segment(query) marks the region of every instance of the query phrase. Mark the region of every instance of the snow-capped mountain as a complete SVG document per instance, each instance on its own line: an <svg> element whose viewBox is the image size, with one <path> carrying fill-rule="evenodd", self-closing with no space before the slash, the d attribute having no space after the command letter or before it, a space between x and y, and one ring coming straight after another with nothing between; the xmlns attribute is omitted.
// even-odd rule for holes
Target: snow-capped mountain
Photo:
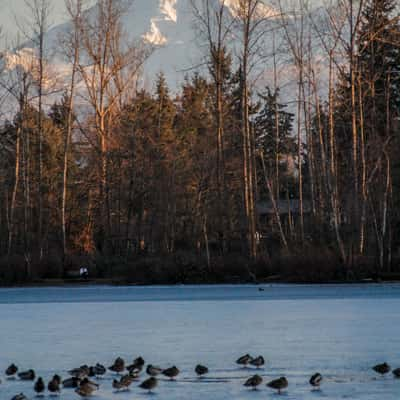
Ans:
<svg viewBox="0 0 400 400"><path fill-rule="evenodd" d="M142 81L145 88L150 90L154 88L154 78L158 73L163 72L171 89L174 91L179 88L186 75L204 67L204 57L202 53L202 43L195 25L195 20L190 0L134 0L132 4L123 17L123 28L128 39L141 39L155 46L155 50L145 64ZM62 87L64 78L70 75L70 64L66 62L60 50L60 37L64 36L71 28L71 23L64 18L64 22L55 25L47 32L45 40L46 51L49 61L48 69L56 73L57 79L49 79L49 84L54 85L54 81ZM31 42L26 42L13 51L5 54L4 61L8 70L29 68L35 65L35 44ZM278 76L282 97L292 101L296 91L297 71L287 53L282 61L278 66ZM272 84L274 78L272 68L272 59L264 61L256 75L260 78L257 82L256 91L261 91L265 84ZM264 0L257 10L257 15L261 18L267 18L273 21L279 21L277 8L271 7L272 0ZM315 61L315 68L321 72L322 77L321 82L325 82L326 68L324 57L316 51L314 55ZM237 13L238 0L224 0L228 12L233 16ZM275 35L276 49L282 50L285 35L281 32ZM264 51L268 54L272 49L272 32L266 41ZM91 0L93 5L85 11L90 15L96 12L96 0ZM233 59L237 61L235 49L235 38L232 34ZM55 99L50 97L46 103L51 104ZM318 90L325 92L322 83ZM62 0L51 0L60 5ZM211 0L217 2L222 0Z"/></svg>
<svg viewBox="0 0 400 400"><path fill-rule="evenodd" d="M177 87L183 80L186 73L193 70L195 66L201 64L202 59L199 40L194 27L194 22L193 10L189 0L134 0L123 18L123 26L129 39L140 38L157 47L145 66L144 82L149 84L157 73L162 71L166 76L171 87ZM68 21L52 27L48 32L45 41L50 62L58 66L60 71L68 70L63 63L62 56L58 53L60 37L71 28ZM16 51L7 55L6 60L10 67L18 65L31 65L34 44L27 42ZM263 16L273 16L276 11L266 4L259 7L258 13ZM234 16L237 12L237 0L224 0L228 11ZM96 6L95 4L85 12L95 14ZM213 0L217 2L222 0Z"/></svg>

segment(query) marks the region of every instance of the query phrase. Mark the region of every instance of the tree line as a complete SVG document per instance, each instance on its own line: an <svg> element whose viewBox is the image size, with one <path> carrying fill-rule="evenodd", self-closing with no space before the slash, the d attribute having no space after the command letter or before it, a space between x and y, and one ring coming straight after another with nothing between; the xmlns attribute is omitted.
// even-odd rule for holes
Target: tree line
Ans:
<svg viewBox="0 0 400 400"><path fill-rule="evenodd" d="M400 190L400 20L395 0L336 0L315 10L304 0L293 1L290 5L277 2L272 15L261 0L240 0L229 10L224 1L190 0L203 67L187 75L180 87L171 90L162 71L156 76L152 90L141 85L147 62L158 49L138 38L132 39L126 34L122 22L131 2L120 0L99 0L91 12L86 11L84 0L65 0L71 27L57 40L69 72L61 78L52 70L46 42L51 11L50 0L27 1L29 15L24 24L37 53L10 69L6 52L2 52L3 69L0 80L3 120L0 132L0 282L9 283L46 278L61 278L84 263L97 278L123 278L131 282L208 282L258 280L272 277L296 281L325 281L377 277L399 271Z"/></svg>

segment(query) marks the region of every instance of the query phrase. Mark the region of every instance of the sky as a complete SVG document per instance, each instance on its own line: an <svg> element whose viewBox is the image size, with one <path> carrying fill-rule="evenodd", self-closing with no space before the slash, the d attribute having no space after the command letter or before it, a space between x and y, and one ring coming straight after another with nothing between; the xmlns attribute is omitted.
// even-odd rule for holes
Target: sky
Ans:
<svg viewBox="0 0 400 400"><path fill-rule="evenodd" d="M7 43L14 44L18 33L18 27L17 20L21 21L25 17L26 19L27 12L26 1L33 1L31 0L0 0L0 25L2 28L2 36L0 40L0 45L3 46ZM64 4L64 0L50 0L51 8L51 17L49 22L51 26L56 25L67 20L68 19ZM95 0L89 0L92 4Z"/></svg>
<svg viewBox="0 0 400 400"><path fill-rule="evenodd" d="M3 35L0 39L0 46L2 47L6 44L11 45L15 45L18 32L18 27L17 20L21 21L25 17L27 16L27 11L26 2L33 1L34 0L0 0L0 25L2 28ZM68 18L65 8L64 1L66 0L49 0L51 5L52 11L50 21L49 20L51 26L59 24L67 20ZM329 0L310 0L312 5L320 4L323 1L331 1ZM89 6L96 2L94 0L85 0ZM270 0L271 4L273 4L274 0ZM285 0L290 2L294 0ZM24 38L20 38L22 42Z"/></svg>

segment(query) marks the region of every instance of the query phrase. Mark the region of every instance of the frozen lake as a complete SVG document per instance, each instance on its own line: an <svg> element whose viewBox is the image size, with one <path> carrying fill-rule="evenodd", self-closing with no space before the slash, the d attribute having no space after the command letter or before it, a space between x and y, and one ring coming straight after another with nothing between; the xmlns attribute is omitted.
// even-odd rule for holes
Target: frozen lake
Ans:
<svg viewBox="0 0 400 400"><path fill-rule="evenodd" d="M335 285L321 286L265 285L261 292L257 286L110 287L0 289L0 363L1 375L10 363L14 362L22 369L34 368L39 375L47 379L57 372L65 379L67 369L84 364L102 363L108 366L119 355L129 362L141 354L147 362L167 367L176 364L182 371L176 382L161 382L153 397L168 400L187 399L200 400L253 399L280 398L263 385L260 391L252 392L242 386L245 379L253 374L251 370L238 368L234 362L242 354L263 355L267 361L265 368L257 372L264 376L264 382L283 375L289 379L289 388L282 397L286 399L374 399L397 400L400 392L400 380L395 380L391 374L384 378L376 376L370 367L385 360L394 367L400 367L400 285L394 284L377 285ZM150 398L134 384L130 392L114 394L111 387L112 374L108 373L105 379L99 380L100 389L93 398L125 400ZM22 391L31 399L35 396L30 382L8 381L1 376L0 400L7 400ZM194 366L198 363L206 364L210 370L210 378L222 378L211 383L194 380ZM321 391L310 391L308 380L311 374L318 371L324 375L325 380ZM59 398L69 400L79 398L72 390L65 389Z"/></svg>

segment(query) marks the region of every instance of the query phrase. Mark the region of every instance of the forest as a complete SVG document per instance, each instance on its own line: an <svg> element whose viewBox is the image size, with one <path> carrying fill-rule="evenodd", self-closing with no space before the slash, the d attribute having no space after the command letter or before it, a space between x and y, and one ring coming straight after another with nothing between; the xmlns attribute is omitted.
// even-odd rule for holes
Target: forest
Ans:
<svg viewBox="0 0 400 400"><path fill-rule="evenodd" d="M189 0L201 57L201 67L187 72L179 87L170 87L161 70L150 85L143 84L147 63L158 48L138 38L127 38L122 21L130 2L123 0L98 0L94 13L87 13L84 0L66 0L71 27L59 41L58 48L69 67L61 82L52 65L46 42L51 0L32 0L24 26L37 50L30 60L10 70L6 48L0 53L0 284L8 285L72 278L83 264L92 278L132 284L221 283L277 281L298 282L356 281L400 277L400 20L397 0L333 0L313 10L306 0L292 1L292 8L276 2L277 15L263 15L262 0L237 0L234 11L229 13L224 1ZM282 76L290 73L292 89L288 91Z"/></svg>

